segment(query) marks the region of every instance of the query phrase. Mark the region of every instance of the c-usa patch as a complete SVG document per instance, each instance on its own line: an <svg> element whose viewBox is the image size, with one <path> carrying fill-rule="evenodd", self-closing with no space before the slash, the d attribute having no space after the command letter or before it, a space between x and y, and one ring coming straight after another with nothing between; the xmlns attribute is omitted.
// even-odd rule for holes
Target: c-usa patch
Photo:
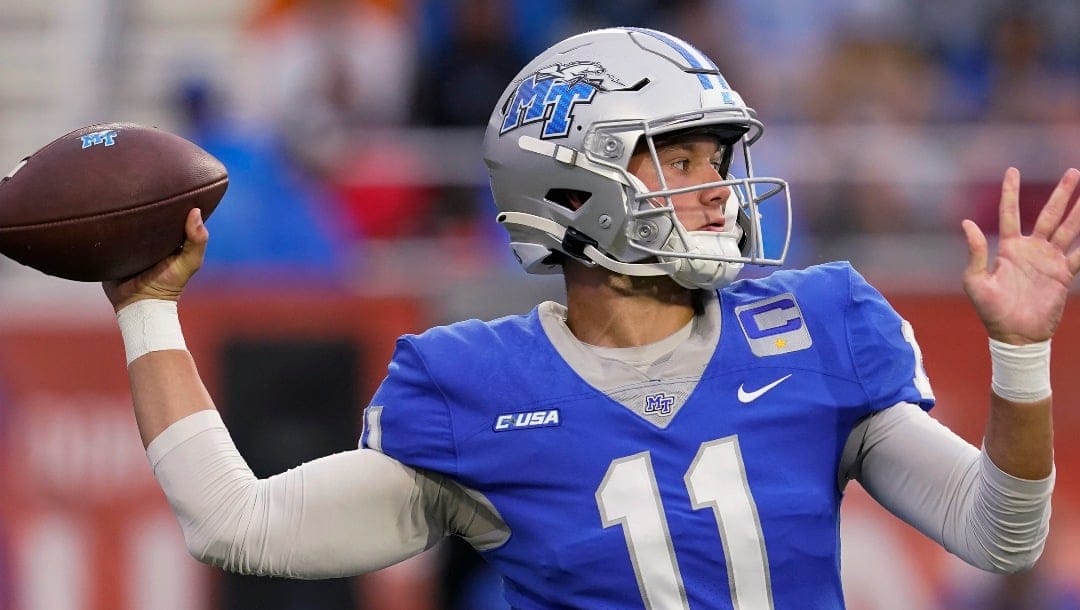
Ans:
<svg viewBox="0 0 1080 610"><path fill-rule="evenodd" d="M561 425L559 409L547 409L534 411L498 414L493 425L493 431L500 432L530 428L552 427Z"/></svg>

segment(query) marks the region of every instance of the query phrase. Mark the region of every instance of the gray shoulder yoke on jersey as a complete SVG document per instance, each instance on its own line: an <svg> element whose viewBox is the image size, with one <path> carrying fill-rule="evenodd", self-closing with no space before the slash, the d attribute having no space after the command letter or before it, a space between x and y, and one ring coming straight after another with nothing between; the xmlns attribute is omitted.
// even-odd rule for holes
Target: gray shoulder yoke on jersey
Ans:
<svg viewBox="0 0 1080 610"><path fill-rule="evenodd" d="M650 345L627 348L599 348L585 344L575 336L565 323L567 308L560 303L549 301L540 304L538 311L541 325L548 339L567 363L591 385L605 392L646 379L684 379L701 377L719 342L722 317L716 292L702 291L702 312L694 317L688 325L668 337Z"/></svg>
<svg viewBox="0 0 1080 610"><path fill-rule="evenodd" d="M1054 473L1042 481L1023 480L1009 475L995 466L987 454L964 440L913 403L900 403L865 418L852 432L845 447L839 474L841 488L848 480L855 479L884 507L965 561L979 568L996 572L1013 572L1031 567L1040 555L1048 534Z"/></svg>
<svg viewBox="0 0 1080 610"><path fill-rule="evenodd" d="M566 307L554 302L544 302L539 307L539 318L545 334L561 357L581 378L619 404L661 428L668 426L693 392L717 347L720 335L721 317L719 300L715 292L702 291L703 309L686 327L653 344L627 348L599 348L582 343L565 324ZM674 401L669 414L642 413L643 396L657 391L656 380L664 379L664 390Z"/></svg>
<svg viewBox="0 0 1080 610"><path fill-rule="evenodd" d="M180 522L189 551L201 561L235 572L298 578L332 578L368 572L396 563L429 548L448 534L458 534L481 550L500 546L508 537L509 531L488 501L444 478L416 471L374 450L358 449L323 457L267 479L257 480L239 454L217 411L206 410L191 415L171 425L148 446L147 453L156 476Z"/></svg>

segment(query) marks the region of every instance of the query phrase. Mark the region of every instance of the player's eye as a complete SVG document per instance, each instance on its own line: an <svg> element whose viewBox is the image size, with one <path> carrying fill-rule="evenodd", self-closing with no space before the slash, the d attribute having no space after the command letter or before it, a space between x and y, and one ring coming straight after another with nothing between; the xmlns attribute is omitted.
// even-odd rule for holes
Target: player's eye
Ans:
<svg viewBox="0 0 1080 610"><path fill-rule="evenodd" d="M711 163L721 177L727 177L731 166L732 157L729 150L725 148L721 150L718 154L714 156Z"/></svg>

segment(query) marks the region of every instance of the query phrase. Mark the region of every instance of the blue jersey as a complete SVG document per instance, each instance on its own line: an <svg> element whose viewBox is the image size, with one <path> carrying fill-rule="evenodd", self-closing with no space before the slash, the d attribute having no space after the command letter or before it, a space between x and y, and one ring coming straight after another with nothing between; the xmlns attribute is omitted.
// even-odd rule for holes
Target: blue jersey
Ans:
<svg viewBox="0 0 1080 610"><path fill-rule="evenodd" d="M700 376L682 396L671 390L674 379L645 380L637 413L586 381L561 356L542 327L537 311L490 322L468 321L401 338L385 379L370 404L380 410L378 440L366 428L362 442L412 467L440 473L487 497L511 531L507 542L483 553L504 579L507 600L516 608L647 608L836 609L844 607L839 570L839 460L849 433L861 418L902 401L933 406L911 330L884 298L847 264L837 263L736 282L719 292L719 337Z"/></svg>

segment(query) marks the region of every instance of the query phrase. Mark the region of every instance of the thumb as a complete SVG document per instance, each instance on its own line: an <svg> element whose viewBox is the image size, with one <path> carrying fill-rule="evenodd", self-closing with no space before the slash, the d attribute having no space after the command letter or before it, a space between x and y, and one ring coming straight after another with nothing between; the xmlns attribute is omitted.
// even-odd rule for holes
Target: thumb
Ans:
<svg viewBox="0 0 1080 610"><path fill-rule="evenodd" d="M180 250L159 262L155 266L132 277L120 281L104 282L103 287L107 296L117 311L127 304L140 299L151 298L177 300L190 279L202 266L210 234L204 225L199 208L195 208L189 212L185 222L185 240Z"/></svg>
<svg viewBox="0 0 1080 610"><path fill-rule="evenodd" d="M185 269L193 273L201 267L209 239L209 232L205 225L199 208L193 208L187 216L185 224L185 240L181 249L179 261Z"/></svg>

